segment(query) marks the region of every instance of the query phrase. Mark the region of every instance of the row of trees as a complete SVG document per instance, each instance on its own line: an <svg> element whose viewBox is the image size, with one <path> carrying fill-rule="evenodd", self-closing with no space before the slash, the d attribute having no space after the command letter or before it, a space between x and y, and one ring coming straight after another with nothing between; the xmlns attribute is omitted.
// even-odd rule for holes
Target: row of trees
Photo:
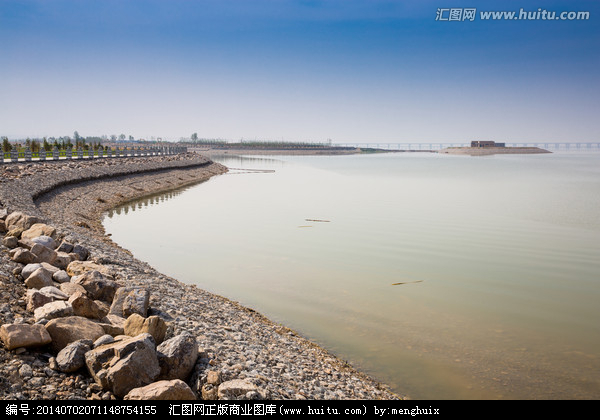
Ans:
<svg viewBox="0 0 600 420"><path fill-rule="evenodd" d="M9 152L14 148L18 150L24 147L29 147L34 152L38 152L41 150L52 151L55 147L61 150L71 149L80 147L85 150L93 149L94 150L103 150L107 147L102 144L109 141L135 141L134 137L130 135L128 137L124 134L107 136L105 135L98 137L82 137L76 130L72 137L68 136L60 137L45 137L41 139L33 139L27 138L22 145L22 142L10 142L6 136L2 137L2 152Z"/></svg>
<svg viewBox="0 0 600 420"><path fill-rule="evenodd" d="M85 139L81 139L73 143L70 138L51 139L43 138L41 141L37 139L31 139L27 138L23 144L19 143L11 143L7 137L2 137L2 152L9 152L13 149L18 150L24 148L30 148L32 152L38 152L41 150L50 151L56 148L63 150L71 149L80 147L85 150L104 150L105 146L104 147L100 141L94 141L90 142Z"/></svg>
<svg viewBox="0 0 600 420"><path fill-rule="evenodd" d="M332 147L332 140L328 138L326 142L303 142L297 141L293 142L285 141L253 140L244 140L242 139L238 142L230 142L220 139L200 139L197 133L193 133L189 138L182 138L178 141L181 143L190 143L196 145L211 146L215 147L220 146L226 146L231 147L260 148L287 149L300 148L304 149L309 148L319 148Z"/></svg>

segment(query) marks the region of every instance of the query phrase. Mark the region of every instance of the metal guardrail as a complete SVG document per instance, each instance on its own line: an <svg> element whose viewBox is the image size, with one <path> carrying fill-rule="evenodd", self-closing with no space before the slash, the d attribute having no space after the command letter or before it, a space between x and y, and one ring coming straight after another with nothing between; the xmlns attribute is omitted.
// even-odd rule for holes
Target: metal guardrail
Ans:
<svg viewBox="0 0 600 420"><path fill-rule="evenodd" d="M54 161L61 160L77 160L105 158L130 157L136 157L173 155L187 152L187 147L177 146L166 146L164 147L157 147L121 148L98 150L85 150L81 148L61 150L55 148L49 151L43 150L32 152L29 147L18 151L13 149L9 152L0 152L0 163L43 161L50 160Z"/></svg>

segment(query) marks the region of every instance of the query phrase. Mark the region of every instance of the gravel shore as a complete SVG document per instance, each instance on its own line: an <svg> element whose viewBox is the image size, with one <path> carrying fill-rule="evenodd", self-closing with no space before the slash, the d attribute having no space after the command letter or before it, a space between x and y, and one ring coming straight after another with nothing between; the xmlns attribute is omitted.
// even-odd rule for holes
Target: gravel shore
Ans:
<svg viewBox="0 0 600 420"><path fill-rule="evenodd" d="M256 312L235 302L165 276L111 241L102 228L100 217L105 211L130 200L205 181L212 177L226 172L227 168L195 153L188 153L174 156L101 159L85 161L71 161L16 163L0 165L0 215L2 219L16 211L31 215L56 228L58 239L85 246L90 254L90 260L105 267L119 285L141 287L150 290L149 315L158 315L168 326L166 339L186 332L194 336L199 350L193 373L187 383L199 399L209 373L219 378L219 382L240 380L255 387L246 397L277 400L298 399L320 400L325 399L401 399L384 385L355 369L345 362L284 326L272 322ZM114 399L118 397L100 386L84 368L68 374L54 369L51 362L55 355L49 347L8 349L0 346L0 398L21 400L36 399ZM0 324L33 324L37 321L27 308L26 287L20 274L24 266L10 259L8 247L0 244ZM159 238L164 221L157 224L156 233Z"/></svg>

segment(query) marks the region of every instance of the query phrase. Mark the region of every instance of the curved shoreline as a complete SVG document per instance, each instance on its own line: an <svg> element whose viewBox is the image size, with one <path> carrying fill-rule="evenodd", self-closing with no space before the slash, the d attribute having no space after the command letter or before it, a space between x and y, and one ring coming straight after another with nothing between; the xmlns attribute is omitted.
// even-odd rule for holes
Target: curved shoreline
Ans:
<svg viewBox="0 0 600 420"><path fill-rule="evenodd" d="M105 235L100 218L104 212L134 199L205 181L211 177L226 172L226 168L193 153L172 158L125 158L117 162L107 161L80 162L67 164L56 163L20 165L20 173L12 180L3 179L0 185L0 203L10 212L18 210L41 218L58 229L60 235L75 243L85 244L96 261L107 266L116 273L115 278L119 283L129 286L144 286L151 290L150 308L168 321L170 334L191 332L209 361L212 370L219 370L224 380L243 379L253 382L267 399L400 399L389 388L355 369L332 354L287 328L272 322L254 311L228 299L182 283L158 272L114 243ZM15 363L7 351L1 363ZM199 391L200 379L196 374L196 383L189 384L195 391ZM157 224L157 240L160 240L160 228L165 228L164 221ZM205 367L197 366L196 371L200 374Z"/></svg>

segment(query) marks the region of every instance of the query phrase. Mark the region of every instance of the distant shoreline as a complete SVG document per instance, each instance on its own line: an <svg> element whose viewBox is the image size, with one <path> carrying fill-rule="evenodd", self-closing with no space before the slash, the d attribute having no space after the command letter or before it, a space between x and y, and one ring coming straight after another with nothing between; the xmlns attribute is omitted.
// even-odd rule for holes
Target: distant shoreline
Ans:
<svg viewBox="0 0 600 420"><path fill-rule="evenodd" d="M188 150L210 157L217 155L230 155L234 156L247 155L285 155L310 156L321 155L326 156L345 155L368 154L393 153L436 153L439 151L433 150L392 150L376 148L344 147L316 148L259 148L255 147L241 148L229 148L225 147L213 148L190 147Z"/></svg>
<svg viewBox="0 0 600 420"><path fill-rule="evenodd" d="M438 151L438 153L443 154L465 155L476 156L481 156L499 154L539 154L552 153L550 151L536 147L456 147L454 148L448 148Z"/></svg>
<svg viewBox="0 0 600 420"><path fill-rule="evenodd" d="M206 156L210 156L226 154L233 155L345 155L367 153L387 152L385 150L379 149L344 148L340 147L308 148L276 148L270 147L266 148L254 147L241 148L237 147L232 148L224 147L200 147L196 148L188 148L188 150L196 152Z"/></svg>

